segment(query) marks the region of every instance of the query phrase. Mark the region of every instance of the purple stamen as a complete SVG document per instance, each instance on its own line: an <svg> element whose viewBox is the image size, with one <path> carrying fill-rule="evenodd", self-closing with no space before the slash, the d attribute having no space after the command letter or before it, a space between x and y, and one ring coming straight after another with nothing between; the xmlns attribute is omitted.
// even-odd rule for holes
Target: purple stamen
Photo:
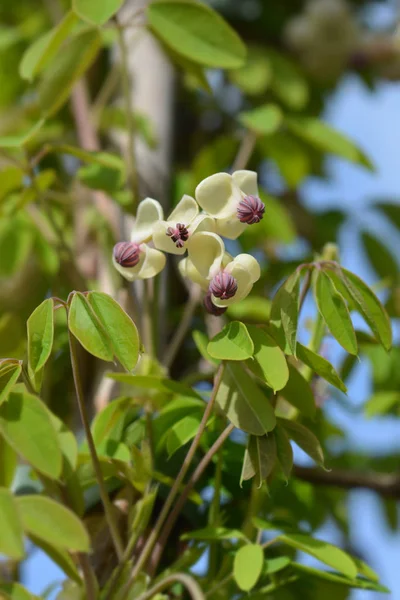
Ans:
<svg viewBox="0 0 400 600"><path fill-rule="evenodd" d="M116 262L123 267L131 268L136 266L139 263L141 250L138 244L131 242L119 242L114 246L113 253Z"/></svg>
<svg viewBox="0 0 400 600"><path fill-rule="evenodd" d="M166 233L167 236L171 237L171 239L175 244L177 248L183 248L184 244L189 238L189 232L186 226L181 223L177 223L175 228L171 227L168 227Z"/></svg>
<svg viewBox="0 0 400 600"><path fill-rule="evenodd" d="M264 215L265 210L265 206L263 202L256 196L248 195L242 200L240 202L237 209L237 217L242 223L246 223L250 225L260 222Z"/></svg>
<svg viewBox="0 0 400 600"><path fill-rule="evenodd" d="M214 277L210 283L209 288L209 292L216 297L225 300L232 298L236 294L238 287L237 280L231 275L225 271L221 271Z"/></svg>
<svg viewBox="0 0 400 600"><path fill-rule="evenodd" d="M203 304L205 309L208 313L213 315L216 316L220 316L226 312L227 308L228 307L217 307L217 306L213 304L210 291L209 290L203 300Z"/></svg>

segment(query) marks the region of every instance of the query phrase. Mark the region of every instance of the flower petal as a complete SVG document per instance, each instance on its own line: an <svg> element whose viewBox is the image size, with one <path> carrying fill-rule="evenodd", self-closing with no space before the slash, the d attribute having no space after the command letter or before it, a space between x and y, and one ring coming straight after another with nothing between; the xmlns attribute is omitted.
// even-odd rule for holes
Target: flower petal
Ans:
<svg viewBox="0 0 400 600"><path fill-rule="evenodd" d="M250 292L253 286L251 277L248 271L241 265L232 261L224 270L228 272L236 279L238 287L236 294L231 298L223 300L212 295L212 303L219 307L227 307L240 301L246 297Z"/></svg>
<svg viewBox="0 0 400 600"><path fill-rule="evenodd" d="M168 221L171 221L172 226L176 226L176 223L182 223L186 226L193 221L199 212L199 208L194 198L188 195L184 195L177 205L168 218Z"/></svg>
<svg viewBox="0 0 400 600"><path fill-rule="evenodd" d="M236 213L237 206L242 197L239 189L234 183L231 175L224 173L217 173L203 180L197 187L195 192L196 200L203 209L211 215L218 218L224 218L232 215Z"/></svg>
<svg viewBox="0 0 400 600"><path fill-rule="evenodd" d="M253 284L260 279L261 273L260 265L256 259L252 256L248 254L243 253L236 256L233 261L235 264L239 264L246 269L249 273L251 277Z"/></svg>
<svg viewBox="0 0 400 600"><path fill-rule="evenodd" d="M194 235L194 233L202 231L215 232L216 224L215 219L208 215L203 213L197 216L193 221L190 226L190 235Z"/></svg>
<svg viewBox="0 0 400 600"><path fill-rule="evenodd" d="M163 210L161 205L158 201L151 198L147 198L139 203L137 213L136 220L131 235L131 241L133 242L140 243L151 239L153 231L153 225L159 220L163 219Z"/></svg>
<svg viewBox="0 0 400 600"><path fill-rule="evenodd" d="M232 240L236 239L243 233L248 224L240 222L236 214L230 218L220 219L216 219L216 233L224 237Z"/></svg>
<svg viewBox="0 0 400 600"><path fill-rule="evenodd" d="M204 277L203 278L197 269L196 269L189 257L182 259L179 263L178 268L180 273L183 278L188 278L194 283L200 285L203 290L206 291L208 290L209 280Z"/></svg>
<svg viewBox="0 0 400 600"><path fill-rule="evenodd" d="M258 196L259 194L257 182L257 173L253 171L245 170L238 170L240 171L235 171L232 175L233 180L235 183L245 195L251 195Z"/></svg>
<svg viewBox="0 0 400 600"><path fill-rule="evenodd" d="M188 249L189 257L194 266L199 272L202 277L211 278L220 270L225 248L222 239L214 233L210 232L198 232L189 238Z"/></svg>
<svg viewBox="0 0 400 600"><path fill-rule="evenodd" d="M147 279L153 277L162 271L166 263L166 259L165 255L161 252L155 249L148 246L149 245L144 245L144 261L142 262L140 270L138 274L138 279Z"/></svg>
<svg viewBox="0 0 400 600"><path fill-rule="evenodd" d="M171 223L164 221L158 221L153 228L153 241L156 248L165 252L172 254L179 255L183 255L186 251L186 243L183 248L178 248L171 238L171 237L167 235L167 230Z"/></svg>

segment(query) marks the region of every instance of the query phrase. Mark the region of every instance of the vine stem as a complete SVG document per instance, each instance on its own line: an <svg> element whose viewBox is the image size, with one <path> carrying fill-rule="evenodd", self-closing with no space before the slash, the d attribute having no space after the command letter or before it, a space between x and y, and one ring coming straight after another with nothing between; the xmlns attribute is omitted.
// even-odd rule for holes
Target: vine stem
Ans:
<svg viewBox="0 0 400 600"><path fill-rule="evenodd" d="M113 508L104 481L99 460L92 435L88 416L85 404L78 365L78 358L76 350L76 344L71 332L68 331L71 361L74 383L79 410L87 441L92 462L97 482L99 486L100 495L104 509L105 515L119 562L122 560L124 551L123 545L113 513Z"/></svg>
<svg viewBox="0 0 400 600"><path fill-rule="evenodd" d="M254 150L257 138L255 134L251 131L247 131L244 135L240 144L238 152L234 161L232 165L232 171L240 170L245 168Z"/></svg>
<svg viewBox="0 0 400 600"><path fill-rule="evenodd" d="M223 431L211 447L204 456L190 478L184 489L179 497L166 521L158 542L156 546L152 557L151 574L155 573L157 567L163 551L171 531L191 491L201 477L214 456L221 448L223 444L235 428L234 424L229 424Z"/></svg>
<svg viewBox="0 0 400 600"><path fill-rule="evenodd" d="M205 597L198 583L191 577L183 573L177 573L169 576L159 582L143 594L139 596L137 600L149 600L155 596L158 593L167 588L174 583L181 583L187 590L193 600L205 600Z"/></svg>
<svg viewBox="0 0 400 600"><path fill-rule="evenodd" d="M154 357L154 342L153 337L152 314L153 301L154 297L151 279L145 279L143 282L142 307L142 332L145 350L150 357Z"/></svg>
<svg viewBox="0 0 400 600"><path fill-rule="evenodd" d="M96 600L97 594L97 584L95 576L87 554L81 553L77 553L76 557L78 561L82 572L86 595L87 600Z"/></svg>
<svg viewBox="0 0 400 600"><path fill-rule="evenodd" d="M213 391L210 399L206 407L199 427L172 487L163 506L162 510L132 571L130 579L121 591L121 596L125 597L124 595L131 586L140 572L146 564L150 557L161 531L163 526L167 519L170 510L178 493L183 480L188 470L198 448L202 434L203 434L210 416L213 409L224 371L224 363L221 363L216 375Z"/></svg>
<svg viewBox="0 0 400 600"><path fill-rule="evenodd" d="M178 327L169 345L165 351L165 356L164 365L168 368L170 368L183 341L191 324L193 316L201 297L201 288L197 285L192 285L189 293L189 297L184 309L183 315Z"/></svg>

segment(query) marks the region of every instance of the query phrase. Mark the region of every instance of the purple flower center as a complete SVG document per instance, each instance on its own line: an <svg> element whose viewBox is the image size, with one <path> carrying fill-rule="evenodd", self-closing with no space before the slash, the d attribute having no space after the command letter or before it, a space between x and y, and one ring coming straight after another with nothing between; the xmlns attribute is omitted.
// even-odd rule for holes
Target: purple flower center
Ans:
<svg viewBox="0 0 400 600"><path fill-rule="evenodd" d="M237 280L231 275L224 271L220 271L211 281L209 287L209 292L216 297L225 300L232 298L236 294L238 287Z"/></svg>
<svg viewBox="0 0 400 600"><path fill-rule="evenodd" d="M168 227L166 233L167 236L171 237L171 239L175 244L177 248L183 248L184 244L189 238L189 232L186 226L181 223L177 223L175 228L173 227Z"/></svg>
<svg viewBox="0 0 400 600"><path fill-rule="evenodd" d="M138 244L131 242L119 242L114 246L113 253L116 262L123 267L131 268L135 266L139 263L141 250Z"/></svg>
<svg viewBox="0 0 400 600"><path fill-rule="evenodd" d="M226 312L227 308L225 307L217 307L217 306L213 304L210 291L209 290L203 300L203 304L205 309L208 313L213 315L216 316L220 316Z"/></svg>
<svg viewBox="0 0 400 600"><path fill-rule="evenodd" d="M263 202L256 196L248 195L242 200L240 202L237 209L237 216L240 222L250 224L248 225L254 224L260 222L264 215L265 210L265 206Z"/></svg>

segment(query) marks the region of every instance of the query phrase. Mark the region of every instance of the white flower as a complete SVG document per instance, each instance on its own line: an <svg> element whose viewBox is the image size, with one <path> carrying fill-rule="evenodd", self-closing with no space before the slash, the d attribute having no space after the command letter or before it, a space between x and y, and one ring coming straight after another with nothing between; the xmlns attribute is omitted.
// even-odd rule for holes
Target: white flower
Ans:
<svg viewBox="0 0 400 600"><path fill-rule="evenodd" d="M230 239L236 239L245 229L247 225L257 223L263 218L265 207L258 196L257 173L245 170L238 170L231 175L227 173L217 173L203 180L197 187L195 193L196 199L201 208L215 218L216 224L216 233Z"/></svg>
<svg viewBox="0 0 400 600"><path fill-rule="evenodd" d="M255 258L247 254L241 254L233 258L225 251L224 244L217 234L206 232L198 232L192 237L188 246L188 258L181 261L180 270L182 275L188 277L203 288L211 293L211 299L213 304L218 307L225 307L238 302L244 298L250 293L254 283L260 278L260 266Z"/></svg>
<svg viewBox="0 0 400 600"><path fill-rule="evenodd" d="M199 214L199 208L195 200L188 195L184 195L176 207L169 216L167 220L159 220L153 224L153 240L155 247L166 252L178 255L184 254L186 250L188 239L197 231L214 231L215 227L214 219L208 215L203 214Z"/></svg>
<svg viewBox="0 0 400 600"><path fill-rule="evenodd" d="M139 204L135 223L131 233L131 242L121 242L115 245L113 253L113 264L123 277L130 281L150 278L156 275L164 268L166 261L164 254L158 250L150 247L146 242L151 240L153 232L154 223L163 218L163 213L161 205L157 201L150 198L147 198Z"/></svg>

